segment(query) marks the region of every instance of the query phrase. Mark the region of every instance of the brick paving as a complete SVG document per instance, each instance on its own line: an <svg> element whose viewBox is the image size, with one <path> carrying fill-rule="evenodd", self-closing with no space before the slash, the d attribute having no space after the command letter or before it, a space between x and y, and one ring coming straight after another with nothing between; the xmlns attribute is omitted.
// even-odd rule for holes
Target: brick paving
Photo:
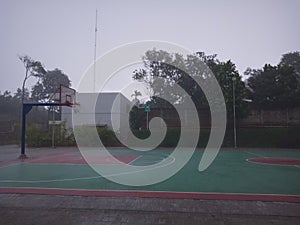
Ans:
<svg viewBox="0 0 300 225"><path fill-rule="evenodd" d="M107 225L111 224L115 225L156 224L165 225L169 224L178 225L186 224L213 225L269 225L300 224L300 203L245 201L200 200L186 199L167 199L145 198L88 197L78 196L58 196L19 194L0 194L0 224L46 225L51 224L73 224L84 225L103 224Z"/></svg>

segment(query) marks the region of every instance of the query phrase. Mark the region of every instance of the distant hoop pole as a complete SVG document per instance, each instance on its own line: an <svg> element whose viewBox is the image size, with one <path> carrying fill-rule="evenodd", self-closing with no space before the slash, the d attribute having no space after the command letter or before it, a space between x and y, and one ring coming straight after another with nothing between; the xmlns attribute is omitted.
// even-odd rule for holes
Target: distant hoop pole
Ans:
<svg viewBox="0 0 300 225"><path fill-rule="evenodd" d="M236 106L235 85L236 78L234 77L232 77L232 90L233 94L232 92L233 98L233 123L234 143L234 147L236 150L237 146L237 136L236 121Z"/></svg>

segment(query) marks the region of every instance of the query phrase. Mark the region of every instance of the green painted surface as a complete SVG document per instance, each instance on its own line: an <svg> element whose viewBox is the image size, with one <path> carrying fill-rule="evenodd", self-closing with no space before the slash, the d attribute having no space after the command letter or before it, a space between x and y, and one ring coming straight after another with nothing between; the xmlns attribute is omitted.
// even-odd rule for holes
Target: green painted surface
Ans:
<svg viewBox="0 0 300 225"><path fill-rule="evenodd" d="M287 166L265 165L246 162L246 158L263 157L280 157L300 159L300 152L296 151L278 150L274 151L268 150L261 151L257 150L241 151L221 151L211 166L202 173L197 170L203 151L197 150L186 166L174 176L163 182L154 185L139 187L132 187L116 184L102 177L95 172L87 165L61 165L20 163L20 164L8 166L0 168L0 187L32 187L55 188L80 189L94 189L99 190L103 189L116 190L139 190L162 191L197 192L241 193L274 194L279 194L300 195L300 166ZM113 150L113 155L142 155L132 164L140 166L152 164L162 159L172 152L169 150L161 150L149 153L145 152L139 152L119 149L121 150Z"/></svg>

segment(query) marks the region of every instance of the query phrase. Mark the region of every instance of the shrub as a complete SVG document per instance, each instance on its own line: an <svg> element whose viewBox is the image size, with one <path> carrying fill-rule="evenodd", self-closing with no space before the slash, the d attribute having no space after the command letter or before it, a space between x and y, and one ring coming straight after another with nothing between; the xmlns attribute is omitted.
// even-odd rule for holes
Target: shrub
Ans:
<svg viewBox="0 0 300 225"><path fill-rule="evenodd" d="M32 147L48 147L52 145L52 127L46 128L39 124L29 124L26 130L26 142L27 146ZM65 129L65 124L60 124L62 125L56 125L54 128L54 135L55 133L54 140L54 145L57 146L71 146L75 145L75 140L73 134L68 132L66 128Z"/></svg>

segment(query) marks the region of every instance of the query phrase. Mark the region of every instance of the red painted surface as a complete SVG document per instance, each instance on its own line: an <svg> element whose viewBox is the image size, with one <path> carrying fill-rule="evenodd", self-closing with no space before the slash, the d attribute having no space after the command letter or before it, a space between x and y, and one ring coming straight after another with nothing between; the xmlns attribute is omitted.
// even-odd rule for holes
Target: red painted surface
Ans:
<svg viewBox="0 0 300 225"><path fill-rule="evenodd" d="M282 202L295 202L300 203L300 195L287 195L265 194L247 194L225 193L202 193L176 192L142 191L93 190L66 189L46 188L29 188L7 187L0 187L0 193L21 194L36 194L55 195L84 196L107 197L130 197L153 198L191 199L216 200L227 200L250 201L259 201ZM45 163L50 164L87 164L81 155L66 153L64 154L56 154L50 155L40 158L29 158L25 160L25 163L36 163L41 164ZM92 162L104 164L119 163L115 158L125 163L129 163L139 157L135 155L114 155L114 157L97 156L90 159ZM281 165L300 165L300 160L288 158L253 158L247 160L251 162ZM3 166L20 163L20 160L12 160L14 161L0 163L0 166Z"/></svg>
<svg viewBox="0 0 300 225"><path fill-rule="evenodd" d="M12 160L10 161L0 162L0 168L3 167L9 166L17 164L21 163L20 162L20 160Z"/></svg>
<svg viewBox="0 0 300 225"><path fill-rule="evenodd" d="M120 162L122 162L128 164L134 160L139 156L135 155L122 155L104 156L98 155L92 156L88 156L85 160L82 155L68 154L55 154L55 155L34 159L34 158L26 160L26 162L36 164L87 164L86 160L87 159L88 163L91 164L120 164Z"/></svg>
<svg viewBox="0 0 300 225"><path fill-rule="evenodd" d="M296 195L284 195L262 194L240 194L218 193L198 193L176 192L163 192L141 191L122 191L100 190L85 190L63 189L58 189L36 188L14 188L0 187L0 194L8 193L11 194L37 194L56 195L79 196L84 196L107 197L129 197L152 198L161 198L184 199L192 199L215 200L226 200L249 201L258 201L281 202L293 202L300 203L300 196Z"/></svg>
<svg viewBox="0 0 300 225"><path fill-rule="evenodd" d="M247 160L247 161L252 162L264 164L277 165L283 165L294 166L298 166L300 165L300 161L299 159L287 158L252 158Z"/></svg>

